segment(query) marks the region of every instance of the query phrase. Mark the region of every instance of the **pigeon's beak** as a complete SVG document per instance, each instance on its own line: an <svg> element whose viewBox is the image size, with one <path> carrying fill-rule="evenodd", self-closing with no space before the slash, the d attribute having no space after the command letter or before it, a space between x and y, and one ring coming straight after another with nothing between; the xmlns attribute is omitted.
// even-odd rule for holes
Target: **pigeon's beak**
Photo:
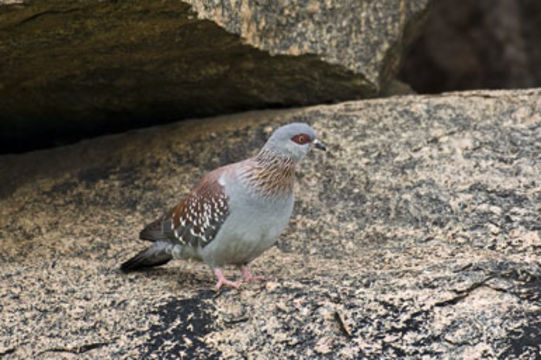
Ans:
<svg viewBox="0 0 541 360"><path fill-rule="evenodd" d="M313 142L314 146L319 149L325 151L326 151L326 148L324 144L317 139L314 139Z"/></svg>

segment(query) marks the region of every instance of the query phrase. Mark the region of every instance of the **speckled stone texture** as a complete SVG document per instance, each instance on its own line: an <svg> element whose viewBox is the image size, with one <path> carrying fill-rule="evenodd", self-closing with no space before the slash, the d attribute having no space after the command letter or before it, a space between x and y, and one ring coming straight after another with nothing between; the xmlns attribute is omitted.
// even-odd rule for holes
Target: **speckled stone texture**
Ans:
<svg viewBox="0 0 541 360"><path fill-rule="evenodd" d="M418 30L430 0L382 0L378 1L362 0L329 1L315 0L289 0L269 1L205 0L201 1L187 0L194 8L200 18L212 20L232 33L239 34L246 43L268 52L272 55L290 55L315 54L323 60L332 64L339 64L358 74L363 74L373 87L379 90L392 79L401 55L397 50L402 50L405 38L412 36L411 30ZM391 73L381 72L388 66Z"/></svg>
<svg viewBox="0 0 541 360"><path fill-rule="evenodd" d="M397 73L404 48L419 31L424 21L429 0L265 1L192 1L193 5L177 0L149 1L50 0L46 1L0 1L0 152L22 150L68 142L97 134L187 118L229 113L243 110L316 104L364 98L387 92L387 86Z"/></svg>
<svg viewBox="0 0 541 360"><path fill-rule="evenodd" d="M0 157L0 283L0 352L6 359L109 358L259 358L342 358L536 359L541 355L541 328L541 90L452 93L439 96L409 96L282 111L248 113L147 129L88 141L67 147L21 155ZM253 262L254 273L270 275L269 283L248 283L240 292L228 289L216 295L212 273L201 263L176 261L155 270L127 275L119 273L118 264L146 245L136 237L142 226L189 189L203 173L218 166L254 154L275 126L294 121L310 121L328 146L328 153L313 152L298 170L297 201L290 225L275 247ZM225 270L231 276L240 274L234 269Z"/></svg>

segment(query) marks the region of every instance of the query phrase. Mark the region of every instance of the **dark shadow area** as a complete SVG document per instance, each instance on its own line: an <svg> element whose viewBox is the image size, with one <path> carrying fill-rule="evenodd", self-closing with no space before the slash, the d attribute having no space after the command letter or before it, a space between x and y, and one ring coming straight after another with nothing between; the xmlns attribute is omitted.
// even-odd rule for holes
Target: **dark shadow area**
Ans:
<svg viewBox="0 0 541 360"><path fill-rule="evenodd" d="M218 359L221 353L209 347L204 341L204 336L212 331L213 319L211 314L213 310L211 300L216 294L211 291L204 291L194 298L190 298L177 300L173 299L153 312L161 318L150 329L134 334L138 337L149 334L149 339L141 350L145 358L150 358L157 356L161 359L176 359L180 357L192 358ZM188 341L185 339L193 339Z"/></svg>
<svg viewBox="0 0 541 360"><path fill-rule="evenodd" d="M405 58L399 79L407 83L418 93L435 93L483 88L488 89L501 89L524 88L541 86L541 24L541 0L467 0L463 1L445 0L433 1L424 31L418 39L411 47Z"/></svg>

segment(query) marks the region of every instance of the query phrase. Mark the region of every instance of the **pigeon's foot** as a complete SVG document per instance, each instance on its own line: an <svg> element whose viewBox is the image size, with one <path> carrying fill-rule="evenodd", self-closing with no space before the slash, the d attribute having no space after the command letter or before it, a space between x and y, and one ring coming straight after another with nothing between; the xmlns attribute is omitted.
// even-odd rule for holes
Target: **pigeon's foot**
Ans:
<svg viewBox="0 0 541 360"><path fill-rule="evenodd" d="M266 280L266 277L264 276L255 276L252 274L247 266L242 266L241 269L244 281L248 282L253 281L257 281Z"/></svg>
<svg viewBox="0 0 541 360"><path fill-rule="evenodd" d="M239 289L240 285L239 281L234 282L234 281L227 280L224 276L221 269L219 268L215 268L217 269L214 269L215 274L218 279L218 281L216 285L216 290L218 290L223 286L228 286L232 287L236 289Z"/></svg>

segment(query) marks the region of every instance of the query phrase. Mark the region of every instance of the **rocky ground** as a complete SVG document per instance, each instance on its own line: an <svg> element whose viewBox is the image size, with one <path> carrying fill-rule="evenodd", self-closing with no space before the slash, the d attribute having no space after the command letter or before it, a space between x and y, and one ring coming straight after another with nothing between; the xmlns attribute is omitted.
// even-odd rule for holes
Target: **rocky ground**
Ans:
<svg viewBox="0 0 541 360"><path fill-rule="evenodd" d="M514 91L450 93L439 96L409 96L272 112L255 112L163 126L85 141L71 146L26 154L0 157L0 319L0 355L6 359L111 358L268 358L441 358L446 359L483 358L541 358L541 99L541 90ZM212 273L203 264L178 261L148 272L125 275L118 271L119 264L147 244L136 239L141 227L188 190L206 170L254 154L274 127L293 121L312 122L330 151L314 153L298 168L297 201L291 223L277 245L253 263L254 272L269 275L270 281L215 293Z"/></svg>

